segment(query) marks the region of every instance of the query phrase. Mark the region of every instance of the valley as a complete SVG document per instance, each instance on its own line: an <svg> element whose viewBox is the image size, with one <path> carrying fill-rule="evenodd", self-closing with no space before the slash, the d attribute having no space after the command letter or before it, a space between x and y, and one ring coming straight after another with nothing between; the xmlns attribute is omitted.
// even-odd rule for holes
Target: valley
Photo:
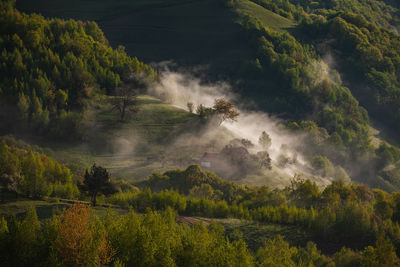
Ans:
<svg viewBox="0 0 400 267"><path fill-rule="evenodd" d="M52 0L5 0L0 2L0 262L13 266L400 266L400 261L400 131L400 38L398 34L400 19L398 5L388 0L301 1L297 0Z"/></svg>

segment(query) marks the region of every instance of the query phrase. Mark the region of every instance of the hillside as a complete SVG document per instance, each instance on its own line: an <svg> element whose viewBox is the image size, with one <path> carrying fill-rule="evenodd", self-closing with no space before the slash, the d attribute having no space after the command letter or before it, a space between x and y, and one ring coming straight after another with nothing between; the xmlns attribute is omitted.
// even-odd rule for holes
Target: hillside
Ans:
<svg viewBox="0 0 400 267"><path fill-rule="evenodd" d="M247 15L245 14L251 15L257 18L266 26L274 30L282 31L287 30L295 26L296 23L292 20L281 16L267 9L266 9L254 2L249 0L241 0L236 2L236 7L240 15Z"/></svg>
<svg viewBox="0 0 400 267"><path fill-rule="evenodd" d="M172 60L181 66L192 67L198 65L211 65L210 75L221 76L226 72L235 71L235 67L252 54L247 41L241 38L243 32L238 25L232 23L236 16L233 12L226 10L219 1L209 0L202 1L196 0L183 0L161 1L157 0L143 1L133 1L125 0L116 2L108 0L96 1L96 6L93 10L93 1L89 0L65 2L61 0L53 1L42 1L34 3L30 1L17 1L17 8L23 11L38 12L48 17L72 18L82 20L93 20L97 22L109 40L112 46L122 45L126 47L128 53L138 55L140 59L147 63L166 61Z"/></svg>
<svg viewBox="0 0 400 267"><path fill-rule="evenodd" d="M400 266L400 56L400 5L393 0L39 0L0 0L0 266L15 266L286 266L345 267L352 266Z"/></svg>
<svg viewBox="0 0 400 267"><path fill-rule="evenodd" d="M61 1L43 1L34 5L29 1L17 1L17 7L28 12L39 12L48 16L95 20L104 31L112 45L121 44L125 45L129 54L137 55L147 63L154 63L162 73L165 65L157 65L160 61L171 60L170 68L194 73L205 81L225 81L232 85L232 90L245 100L240 103L248 109L259 109L279 116L292 123L290 129L309 132L312 136L305 153L308 159L319 155L327 157L335 165L342 166L355 181L363 182L389 190L394 190L394 179L380 173L384 167L399 160L400 154L397 149L379 142L372 145L369 139L390 141L393 145L398 143L395 124L398 117L388 115L397 113L396 87L392 88L387 84L396 76L390 66L398 61L374 63L367 54L363 59L370 60L362 65L371 67L365 71L353 62L358 62L356 58L342 64L341 57L351 45L357 45L350 40L344 40L332 50L339 52L329 54L329 49L322 49L331 36L324 30L340 12L356 12L368 18L374 18L375 25L396 26L395 9L380 2L377 6L369 2L365 4L354 0L354 9L349 9L347 4L326 5L322 3L312 4L294 1L283 2L237 0L233 1L120 1L116 2L104 0L98 2L93 10L90 1L73 1L67 5ZM387 53L384 48L380 46L372 35L365 51ZM369 79L376 85L364 92L358 86L360 79ZM342 33L343 39L350 38L352 27L363 27L356 20L351 27L347 27L348 35ZM370 131L370 116L375 127L380 127L378 139ZM366 162L373 167L369 170L353 167ZM377 27L376 36L387 36L386 30ZM391 37L393 51L397 51L396 37ZM393 18L385 20L383 12L392 12ZM319 19L325 16L331 19L324 24ZM339 15L351 22L352 15ZM329 30L334 34L338 31L332 25ZM355 69L360 69L362 73L356 73ZM384 63L386 67L378 69ZM362 160L360 155L367 155ZM372 68L379 70L374 73ZM362 32L357 28L357 34Z"/></svg>
<svg viewBox="0 0 400 267"><path fill-rule="evenodd" d="M70 167L76 174L81 175L85 168L95 163L108 168L115 178L123 178L130 182L136 182L144 179L155 172L163 172L169 169L183 168L192 163L200 164L205 153L212 153L216 154L232 143L241 134L222 126L208 126L198 115L165 103L158 99L147 95L140 95L137 102L138 112L127 115L127 119L122 123L118 118L118 112L114 111L111 104L113 97L101 96L95 97L89 105L85 118L82 122L83 139L72 143L52 142L42 138L35 138L30 135L21 135L23 139L30 140L29 144ZM271 169L256 167L252 170L240 171L235 164L228 161L226 163L233 172L223 169L211 169L220 175L243 184L256 185L268 185L272 187L282 187L289 184L293 176L280 162L280 158L287 152L283 152L273 158ZM330 177L325 177L309 168L299 165L291 165L290 168L298 168L298 173L303 173L321 186L329 183Z"/></svg>

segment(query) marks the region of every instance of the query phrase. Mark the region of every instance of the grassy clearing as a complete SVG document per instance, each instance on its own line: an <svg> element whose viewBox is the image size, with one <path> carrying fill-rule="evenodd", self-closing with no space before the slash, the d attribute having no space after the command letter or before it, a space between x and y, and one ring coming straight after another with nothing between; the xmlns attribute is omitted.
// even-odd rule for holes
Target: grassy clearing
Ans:
<svg viewBox="0 0 400 267"><path fill-rule="evenodd" d="M120 122L118 112L112 110L111 97L102 96L94 100L88 111L83 130L85 134L83 142L75 144L52 144L43 150L56 159L69 165L77 165L88 167L95 162L109 169L115 177L122 177L131 181L145 178L155 171L164 171L168 169L180 167L175 163L179 157L185 157L190 152L180 151L179 155L174 155L174 151L169 151L171 143L182 135L196 129L199 125L199 120L197 116L179 108L163 103L158 99L146 95L138 97L139 112L135 114L129 113L124 122ZM199 156L192 147L186 147L193 154ZM168 156L168 160L163 158Z"/></svg>
<svg viewBox="0 0 400 267"><path fill-rule="evenodd" d="M69 207L70 204L63 203L58 201L54 199L44 200L34 200L23 198L17 199L10 199L4 203L0 203L0 217L10 218L11 216L15 216L19 219L23 219L25 216L27 211L32 207L36 209L39 220L49 219L54 213L58 213L65 208ZM93 208L94 213L98 216L105 216L109 209L110 209L118 215L125 214L128 210L117 208L107 208L98 206Z"/></svg>
<svg viewBox="0 0 400 267"><path fill-rule="evenodd" d="M248 14L253 16L259 19L264 25L274 30L281 31L286 30L295 26L295 22L289 19L283 17L269 10L268 10L257 4L248 0L238 0L237 12L242 15Z"/></svg>
<svg viewBox="0 0 400 267"><path fill-rule="evenodd" d="M156 142L161 141L169 135L174 136L178 135L181 127L186 124L196 123L197 116L186 111L164 103L157 99L149 96L138 96L138 105L139 111L136 113L128 113L125 121L120 122L118 112L112 110L112 105L110 104L112 97L104 96L94 102L93 108L89 111L88 118L86 125L86 132L90 132L88 138L98 138L98 135L104 135L107 137L114 137L126 133L127 135L134 134L143 139L150 142ZM94 127L97 131L91 136L90 129Z"/></svg>
<svg viewBox="0 0 400 267"><path fill-rule="evenodd" d="M292 245L298 246L306 244L307 241L310 240L310 236L306 232L299 228L294 226L288 226L276 224L266 224L242 220L236 219L216 219L215 221L223 225L226 230L228 235L232 235L235 230L237 230L242 233L243 239L253 251L257 250L261 246L262 246L265 239L269 238L273 238L278 235L280 235Z"/></svg>
<svg viewBox="0 0 400 267"><path fill-rule="evenodd" d="M8 202L0 205L0 217L8 217L15 216L18 218L23 218L30 207L35 207L37 211L39 219L43 219L50 218L55 210L59 209L60 210L68 205L64 204L53 203L41 200L18 199L20 200Z"/></svg>

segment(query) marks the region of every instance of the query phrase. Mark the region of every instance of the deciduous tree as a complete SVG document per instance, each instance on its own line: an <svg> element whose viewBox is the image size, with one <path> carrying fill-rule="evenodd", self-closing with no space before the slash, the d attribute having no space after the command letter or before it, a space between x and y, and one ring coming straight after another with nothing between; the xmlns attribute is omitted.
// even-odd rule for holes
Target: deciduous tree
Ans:
<svg viewBox="0 0 400 267"><path fill-rule="evenodd" d="M264 150L268 150L271 147L272 141L269 135L264 131L263 131L260 136L258 141L261 146L262 146Z"/></svg>
<svg viewBox="0 0 400 267"><path fill-rule="evenodd" d="M222 98L215 99L215 100L213 108L215 112L219 117L219 124L221 124L226 120L235 121L238 119L237 118L240 114L236 109L233 102L230 101Z"/></svg>
<svg viewBox="0 0 400 267"><path fill-rule="evenodd" d="M124 121L127 112L134 112L134 113L138 112L137 101L137 93L133 86L127 85L121 87L117 88L116 92L116 96L112 99L113 110L117 110L119 112L121 121Z"/></svg>

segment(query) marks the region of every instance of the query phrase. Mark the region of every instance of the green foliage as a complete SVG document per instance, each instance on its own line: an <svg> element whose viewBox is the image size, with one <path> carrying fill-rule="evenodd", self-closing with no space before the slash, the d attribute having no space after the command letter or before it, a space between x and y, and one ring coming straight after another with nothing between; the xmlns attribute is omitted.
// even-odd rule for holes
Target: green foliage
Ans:
<svg viewBox="0 0 400 267"><path fill-rule="evenodd" d="M122 48L112 49L95 22L67 21L56 19L46 19L36 14L28 15L21 13L14 8L12 3L8 1L3 1L0 5L0 63L0 88L5 89L0 91L3 107L1 111L2 118L6 119L5 112L16 112L18 120L8 120L10 124L18 127L29 125L30 129L48 136L70 139L80 136L80 124L86 100L96 91L110 94L132 75L140 73L155 78L155 73L151 68L134 58L130 58Z"/></svg>
<svg viewBox="0 0 400 267"><path fill-rule="evenodd" d="M334 168L333 164L329 161L329 159L323 156L316 156L311 159L311 163L313 168L318 171L321 176L329 177L333 177L334 175Z"/></svg>
<svg viewBox="0 0 400 267"><path fill-rule="evenodd" d="M110 177L111 179L109 172L104 168L100 166L96 166L96 164L95 164L91 167L90 172L86 170L83 183L85 187L85 189L89 192L93 206L96 206L96 198L98 193L108 194L112 194L115 190L112 183L111 182Z"/></svg>
<svg viewBox="0 0 400 267"><path fill-rule="evenodd" d="M382 142L377 150L376 149L376 154L379 159L380 163L382 166L386 166L387 164L394 163L400 160L400 149L396 147L388 145L387 143L383 142Z"/></svg>
<svg viewBox="0 0 400 267"><path fill-rule="evenodd" d="M270 147L272 143L272 141L269 135L264 131L263 131L259 138L258 143L262 146L264 150L268 150Z"/></svg>
<svg viewBox="0 0 400 267"><path fill-rule="evenodd" d="M76 180L73 176L68 168L43 154L36 153L29 149L29 151L12 146L8 146L4 140L0 144L0 177L2 184L8 191L36 198L47 196L65 197L72 198L79 196L79 191L76 184ZM6 182L5 186L2 182Z"/></svg>
<svg viewBox="0 0 400 267"><path fill-rule="evenodd" d="M238 233L233 241L226 238L224 228L213 222L208 228L201 224L196 224L192 226L177 223L175 219L176 214L171 208L161 212L156 212L148 209L143 215L131 211L125 215L117 215L110 210L102 219L93 214L87 207L77 205L63 211L61 216L55 215L43 225L38 220L34 209L30 209L22 223L14 218L8 221L1 219L0 238L0 259L9 266L69 266L74 263L78 265L93 266L112 264L126 266L162 266L166 265L181 266L333 266L355 266L351 264L366 266L396 266L399 260L394 247L388 238L381 236L377 239L375 246L369 246L361 253L344 248L330 259L322 254L311 241L305 247L293 247L279 235L274 238L266 238L264 244L259 247L255 255L249 249Z"/></svg>
<svg viewBox="0 0 400 267"><path fill-rule="evenodd" d="M277 32L265 26L255 17L244 14L241 18L241 23L257 50L257 57L264 71L257 78L264 81L272 79L278 83L280 90L269 90L265 93L265 97L273 100L274 104L269 104L271 111L281 111L292 113L293 117L300 117L306 114L312 116L317 125L326 129L328 134L324 139L329 139L331 134L340 137L342 143L348 147L350 151L364 151L369 148L368 123L368 117L359 105L357 100L352 96L348 88L343 87L339 77L324 64L316 54L315 48L302 44L287 32ZM291 97L284 99L288 93Z"/></svg>
<svg viewBox="0 0 400 267"><path fill-rule="evenodd" d="M395 249L390 240L381 235L380 235L376 243L376 247L372 247L370 246L365 249L362 254L363 254L362 266L399 266L400 262L399 258L397 257Z"/></svg>
<svg viewBox="0 0 400 267"><path fill-rule="evenodd" d="M344 58L341 67L351 83L363 86L353 86L353 93L359 98L361 102L375 119L382 120L386 125L391 126L399 122L399 83L398 79L399 67L399 58L400 48L398 35L384 29L380 28L366 20L363 16L352 13L336 13L323 22L317 21L304 22L303 29L313 33L308 36L311 38L318 38L327 40L332 36L338 36L333 43L329 45L329 49L334 49L341 52ZM398 129L393 129L396 133Z"/></svg>
<svg viewBox="0 0 400 267"><path fill-rule="evenodd" d="M230 203L235 200L237 195L244 191L244 188L232 182L225 180L211 172L202 170L198 165L191 165L185 170L176 170L168 171L163 174L156 173L149 177L149 179L138 184L139 187L150 187L154 191L158 191L166 189L174 189L184 194L188 194L196 186L200 187L204 184L210 185L217 194L222 194L220 197Z"/></svg>

